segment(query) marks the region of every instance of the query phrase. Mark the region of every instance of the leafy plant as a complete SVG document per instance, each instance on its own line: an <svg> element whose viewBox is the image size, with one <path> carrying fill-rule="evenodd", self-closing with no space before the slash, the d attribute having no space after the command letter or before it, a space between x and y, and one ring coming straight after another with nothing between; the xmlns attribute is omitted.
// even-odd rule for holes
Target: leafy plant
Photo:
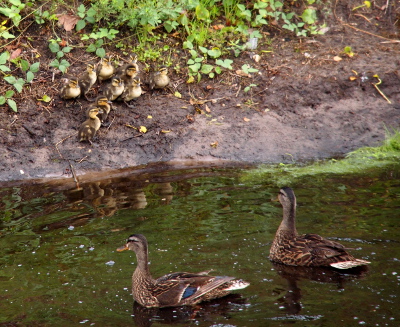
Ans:
<svg viewBox="0 0 400 327"><path fill-rule="evenodd" d="M8 75L4 76L4 80L10 84L13 85L16 90L21 93L25 84L30 83L34 77L34 73L38 72L40 64L39 62L33 63L31 66L28 61L19 57L18 58L12 59L11 62L23 71L26 75L25 79L19 77L19 79L13 75ZM14 91L10 90L7 90L4 95L0 96L0 106L6 102L16 112L17 110L17 106L14 100L10 98L14 97ZM0 56L0 70L3 74L7 73L11 71L11 69L5 65L10 56L9 52L5 51Z"/></svg>
<svg viewBox="0 0 400 327"><path fill-rule="evenodd" d="M20 12L24 9L26 5L24 4L19 0L8 0L9 4L9 6L5 7L1 6L0 9L0 13L11 20L14 26L18 27L20 22L22 18L20 14ZM8 22L4 20L1 24L0 29L0 37L7 38L5 39L15 38L15 36L7 31L10 29L3 26Z"/></svg>
<svg viewBox="0 0 400 327"><path fill-rule="evenodd" d="M94 10L93 7L89 8L86 12L86 9L84 5L82 3L77 9L77 14L81 19L77 22L76 26L76 30L79 31L86 27L86 22L93 24L96 22L95 16L96 14L95 8Z"/></svg>
<svg viewBox="0 0 400 327"><path fill-rule="evenodd" d="M109 40L113 40L116 36L116 34L120 32L119 31L114 29L100 28L98 32L93 32L89 35L85 34L81 37L81 40L85 41L86 40L92 39L96 40L95 42L90 44L86 50L88 52L95 52L98 57L103 58L106 54L106 52L104 48L102 48L104 42L103 38L105 37L109 39Z"/></svg>
<svg viewBox="0 0 400 327"><path fill-rule="evenodd" d="M60 60L65 54L70 52L73 48L69 46L60 46L60 44L63 44L61 40L50 40L49 47L49 48L51 52L56 54L56 59L53 60L50 64L51 68L52 67L58 68L62 73L65 73L66 69L70 66L70 63L65 59Z"/></svg>

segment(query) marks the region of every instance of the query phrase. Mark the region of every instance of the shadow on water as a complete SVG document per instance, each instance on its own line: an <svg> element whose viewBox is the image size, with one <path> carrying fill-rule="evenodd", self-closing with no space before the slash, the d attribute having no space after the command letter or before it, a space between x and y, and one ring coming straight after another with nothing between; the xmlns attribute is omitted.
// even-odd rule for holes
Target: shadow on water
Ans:
<svg viewBox="0 0 400 327"><path fill-rule="evenodd" d="M291 187L296 191L298 229L300 233L314 232L352 248L352 254L372 262L369 271L339 271L331 269L301 268L273 265L268 259L270 245L282 217L281 204L270 200L275 198L280 187L261 180L256 183L242 182L242 169L191 167L172 170L154 169L84 180L77 189L73 182L51 181L44 183L3 185L0 190L0 281L3 290L0 295L0 324L39 326L74 326L78 324L105 326L158 326L169 324L192 326L256 327L295 324L299 326L348 326L361 325L398 326L398 297L400 293L400 228L398 222L400 203L400 166L361 176L323 176L299 180ZM215 270L217 274L238 277L250 282L250 286L228 297L193 307L149 310L136 305L132 308L131 275L136 266L135 253L121 254L114 252L133 233L145 234L149 243L150 270L155 278L171 272Z"/></svg>

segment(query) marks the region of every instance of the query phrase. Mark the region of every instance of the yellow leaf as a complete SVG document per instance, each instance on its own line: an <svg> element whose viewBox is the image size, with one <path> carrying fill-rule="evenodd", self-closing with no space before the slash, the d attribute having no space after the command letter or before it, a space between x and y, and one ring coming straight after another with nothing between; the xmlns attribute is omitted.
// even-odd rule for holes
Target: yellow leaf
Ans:
<svg viewBox="0 0 400 327"><path fill-rule="evenodd" d="M169 130L161 130L161 133L168 133L172 131Z"/></svg>
<svg viewBox="0 0 400 327"><path fill-rule="evenodd" d="M342 60L343 59L339 56L335 56L333 59L334 61L338 61L337 62Z"/></svg>
<svg viewBox="0 0 400 327"><path fill-rule="evenodd" d="M357 77L355 76L350 76L349 79L351 81L353 81L357 79Z"/></svg>
<svg viewBox="0 0 400 327"><path fill-rule="evenodd" d="M246 117L245 117L243 119L245 122L249 122L251 120L249 119Z"/></svg>
<svg viewBox="0 0 400 327"><path fill-rule="evenodd" d="M147 128L144 126L140 126L139 132L144 133L148 132L147 131Z"/></svg>
<svg viewBox="0 0 400 327"><path fill-rule="evenodd" d="M147 116L148 119L152 119L153 117L150 115Z"/></svg>
<svg viewBox="0 0 400 327"><path fill-rule="evenodd" d="M189 84L190 83L194 83L195 81L194 77L193 76L189 76L188 80L185 82Z"/></svg>
<svg viewBox="0 0 400 327"><path fill-rule="evenodd" d="M182 96L177 90L174 94L174 96L178 98L182 98Z"/></svg>
<svg viewBox="0 0 400 327"><path fill-rule="evenodd" d="M218 141L216 141L212 143L211 142L210 146L216 148L218 145Z"/></svg>
<svg viewBox="0 0 400 327"><path fill-rule="evenodd" d="M205 108L206 112L210 113L211 111L207 104L206 103Z"/></svg>

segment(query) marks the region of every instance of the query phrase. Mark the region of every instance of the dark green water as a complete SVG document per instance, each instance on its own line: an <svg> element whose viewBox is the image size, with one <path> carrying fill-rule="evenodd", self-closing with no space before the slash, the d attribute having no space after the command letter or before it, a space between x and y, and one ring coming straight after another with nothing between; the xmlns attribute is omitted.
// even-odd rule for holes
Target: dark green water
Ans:
<svg viewBox="0 0 400 327"><path fill-rule="evenodd" d="M298 204L298 231L302 233L313 232L338 241L353 249L354 256L372 261L368 272L358 277L334 274L329 271L296 271L297 279L293 279L293 271L283 271L268 261L269 247L282 216L280 204L272 200L280 188L262 181L258 184L243 184L240 170L199 169L138 175L83 184L81 190L69 189L64 185L16 186L0 189L0 282L1 286L0 321L8 326L160 326L170 323L186 326L232 327L237 326L400 326L400 288L400 165L360 176L324 176L302 180L291 186L295 190ZM131 276L137 262L133 252L116 253L115 249L125 243L125 239L132 233L143 233L148 239L152 273L155 278L173 271L201 271L213 268L216 274L237 276L251 282L250 287L240 291L241 297L231 297L192 308L170 309L148 311L134 305L130 294Z"/></svg>

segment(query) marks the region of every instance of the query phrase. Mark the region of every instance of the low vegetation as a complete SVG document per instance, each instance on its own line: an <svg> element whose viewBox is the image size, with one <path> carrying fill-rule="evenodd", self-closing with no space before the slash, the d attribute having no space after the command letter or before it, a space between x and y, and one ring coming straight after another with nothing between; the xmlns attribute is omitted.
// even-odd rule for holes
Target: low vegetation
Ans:
<svg viewBox="0 0 400 327"><path fill-rule="evenodd" d="M213 78L226 70L232 69L230 55L237 56L244 50L257 44L257 40L268 42L268 34L263 32L263 27L268 25L278 29L285 30L296 36L305 36L325 33L326 27L317 16L317 6L324 9L324 3L319 0L296 1L288 2L272 0L243 1L237 0L169 0L165 1L145 0L123 0L117 1L97 0L80 4L70 1L40 1L2 0L0 4L0 72L9 85L0 85L0 105L7 103L12 110L17 111L14 88L19 94L28 88L40 64L39 56L31 62L10 50L13 42L17 42L32 25L47 25L53 32L53 37L49 38L49 50L55 55L50 65L65 74L70 64L64 55L73 51L77 44L70 44L56 33L56 22L80 40L86 50L101 58L105 56L107 47L115 47L125 54L133 52L138 54L139 60L146 62L160 60L168 66L172 65L170 58L170 46L166 43L160 46L158 41L174 36L181 40L183 49L189 52L191 57L187 62L186 72L188 76L187 83L200 81L203 76ZM256 72L254 68L247 66L242 69L245 73ZM182 67L174 67L176 71L181 71Z"/></svg>

